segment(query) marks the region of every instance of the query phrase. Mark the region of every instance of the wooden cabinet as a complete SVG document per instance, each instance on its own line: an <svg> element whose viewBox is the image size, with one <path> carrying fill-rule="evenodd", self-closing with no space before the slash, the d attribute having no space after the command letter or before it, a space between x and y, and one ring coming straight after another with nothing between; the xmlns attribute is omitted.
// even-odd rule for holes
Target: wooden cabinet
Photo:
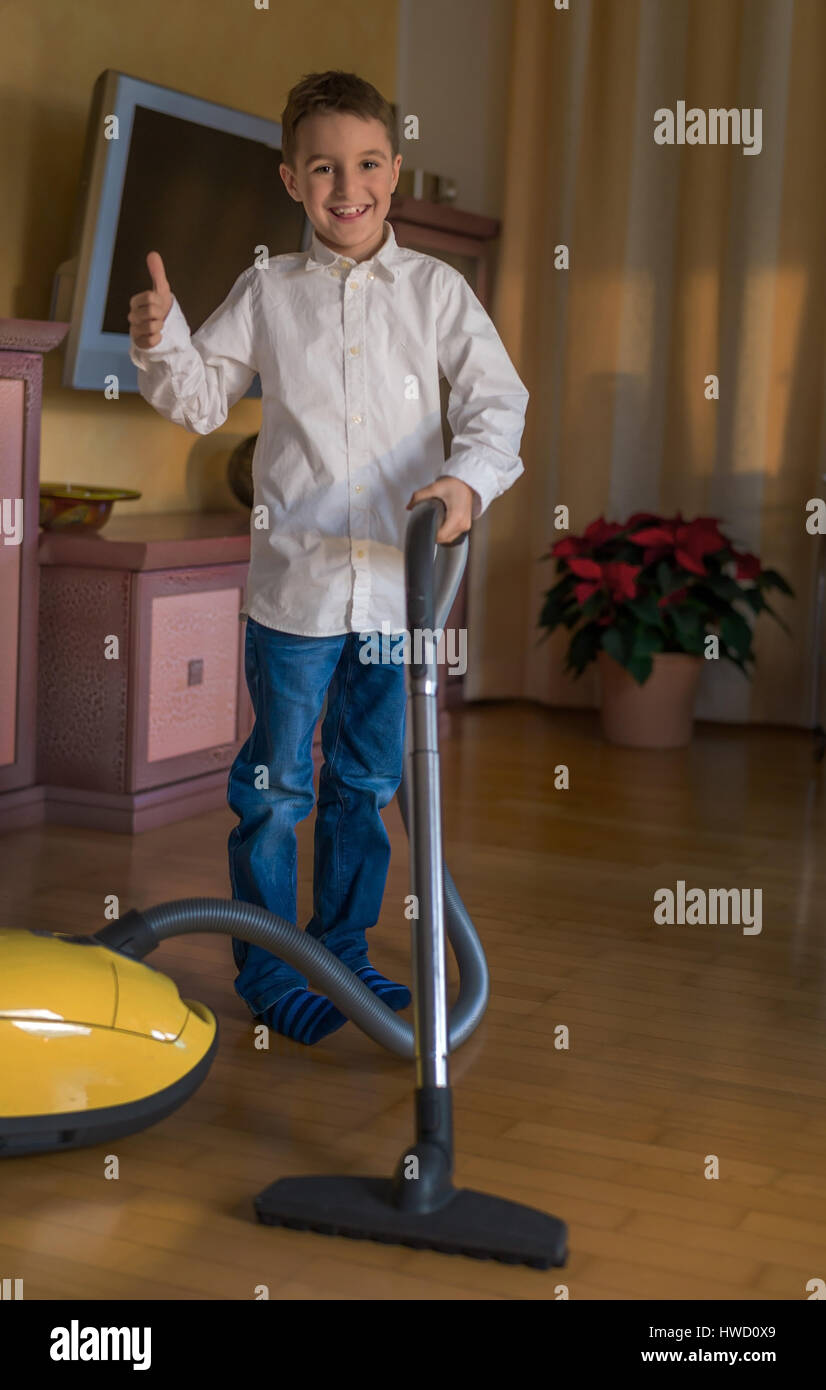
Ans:
<svg viewBox="0 0 826 1390"><path fill-rule="evenodd" d="M463 211L450 205L431 202L404 195L393 197L387 220L392 224L398 244L442 259L463 274L487 312L491 313L492 288L495 271L496 243L500 228L498 220ZM463 675L447 675L447 666L440 666L438 672L438 697L440 712L440 737L448 737L450 733L450 710L463 703ZM451 629L466 629L472 617L467 601L468 578L465 574L445 626ZM447 419L450 385L442 378L441 385L442 426L445 458L449 457L452 435ZM472 528L468 548L472 554L473 534Z"/></svg>
<svg viewBox="0 0 826 1390"><path fill-rule="evenodd" d="M43 789L46 819L131 834L226 804L228 769L252 726L252 711L244 678L242 605L249 557L249 520L244 514L210 515L186 513L175 515L114 516L100 533L40 533L40 608L37 719L37 775Z"/></svg>
<svg viewBox="0 0 826 1390"><path fill-rule="evenodd" d="M452 205L419 200L406 195L394 196L387 219L393 226L397 243L442 259L463 274L487 311L491 312L492 290L500 225L498 220L456 208Z"/></svg>
<svg viewBox="0 0 826 1390"><path fill-rule="evenodd" d="M42 793L35 779L35 698L37 669L39 487L40 435L43 355L57 346L68 332L69 324L0 318L0 556L0 830L25 827L39 822L43 816Z"/></svg>

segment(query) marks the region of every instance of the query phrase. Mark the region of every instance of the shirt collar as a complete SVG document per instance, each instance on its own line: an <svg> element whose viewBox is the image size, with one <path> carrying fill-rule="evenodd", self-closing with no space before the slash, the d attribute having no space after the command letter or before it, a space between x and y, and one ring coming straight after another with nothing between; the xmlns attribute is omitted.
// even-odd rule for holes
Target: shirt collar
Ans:
<svg viewBox="0 0 826 1390"><path fill-rule="evenodd" d="M392 224L384 220L383 225L385 232L384 242L370 260L358 263L389 281L394 281L396 277L395 267L399 261L400 250L397 244ZM352 260L336 253L319 240L318 233L314 230L305 265L307 271L333 265L339 262L343 264L352 264Z"/></svg>

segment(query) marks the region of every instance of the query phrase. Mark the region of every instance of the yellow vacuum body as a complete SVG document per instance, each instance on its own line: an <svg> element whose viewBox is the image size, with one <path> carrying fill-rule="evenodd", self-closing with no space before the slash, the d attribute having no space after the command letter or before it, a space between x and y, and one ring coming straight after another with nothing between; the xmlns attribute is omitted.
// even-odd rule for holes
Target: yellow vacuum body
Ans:
<svg viewBox="0 0 826 1390"><path fill-rule="evenodd" d="M209 1070L217 1045L218 1027L215 1015L200 1002L182 999L173 981L155 969L94 941L46 931L0 930L0 1156L13 1156L106 1142L150 1126L176 1109L197 1089Z"/></svg>

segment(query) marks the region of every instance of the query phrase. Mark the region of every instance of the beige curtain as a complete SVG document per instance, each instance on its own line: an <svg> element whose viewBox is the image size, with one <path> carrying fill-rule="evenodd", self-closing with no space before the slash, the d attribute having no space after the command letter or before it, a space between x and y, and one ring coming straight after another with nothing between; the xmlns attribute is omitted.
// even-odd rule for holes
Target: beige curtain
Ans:
<svg viewBox="0 0 826 1390"><path fill-rule="evenodd" d="M770 597L793 631L791 638L765 613L755 624L756 672L751 683L728 661L706 663L697 713L711 719L808 725L814 661L815 580L820 538L807 534L805 503L823 494L826 469L826 177L826 3L822 0L571 0L567 11L550 0L515 0L503 232L492 316L532 397L522 449L526 473L475 525L469 573L469 657L465 693L472 698L526 697L551 705L593 705L598 689L593 667L577 682L563 673L566 631L537 646L542 595L553 581L553 562L537 560L560 534L552 529L555 505L568 505L573 534L601 514L620 521L636 510L719 515L727 533L789 579L797 597ZM657 145L653 112L681 101L698 108L762 108L762 152L749 156L737 145ZM554 269L554 246L570 248L570 270ZM720 377L720 401L704 398L707 375Z"/></svg>

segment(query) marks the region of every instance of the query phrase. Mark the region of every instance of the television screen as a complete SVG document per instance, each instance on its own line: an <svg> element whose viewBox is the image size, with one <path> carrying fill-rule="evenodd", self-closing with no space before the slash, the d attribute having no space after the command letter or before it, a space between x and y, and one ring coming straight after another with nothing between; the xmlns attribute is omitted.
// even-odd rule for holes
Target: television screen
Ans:
<svg viewBox="0 0 826 1390"><path fill-rule="evenodd" d="M239 274L254 262L258 246L270 257L307 248L313 232L301 205L290 197L279 174L281 124L106 69L95 84L76 211L71 258L58 269L50 317L69 320L63 381L74 388L100 390L116 375L119 391L137 391L137 369L129 358L129 300L150 284L145 258L150 249L160 252L172 288L193 333L224 300ZM247 395L261 396L257 377Z"/></svg>
<svg viewBox="0 0 826 1390"><path fill-rule="evenodd" d="M265 245L272 254L299 249L304 218L303 206L289 198L278 171L282 153L258 142L137 105L135 110L103 319L104 332L123 332L131 296L151 284L145 262L149 249L161 254L170 284L193 332L218 307L243 269L253 262L256 246Z"/></svg>

